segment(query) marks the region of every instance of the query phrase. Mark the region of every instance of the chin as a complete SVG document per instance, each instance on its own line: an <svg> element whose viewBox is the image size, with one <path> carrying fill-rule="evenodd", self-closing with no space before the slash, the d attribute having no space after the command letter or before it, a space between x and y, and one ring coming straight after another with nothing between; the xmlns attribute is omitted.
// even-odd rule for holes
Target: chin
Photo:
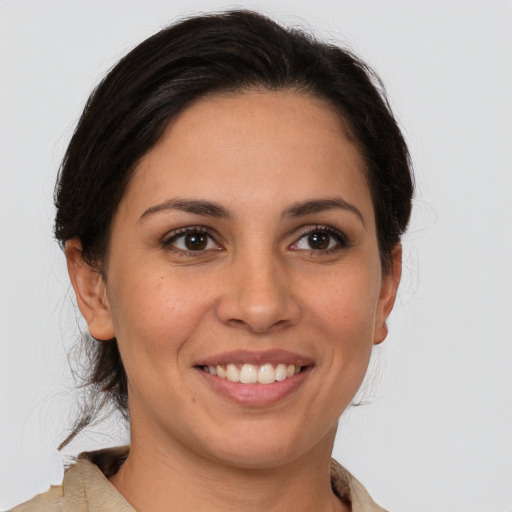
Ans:
<svg viewBox="0 0 512 512"><path fill-rule="evenodd" d="M290 464L303 457L307 457L308 453L314 453L324 452L330 455L336 431L337 424L324 436L319 439L317 431L308 436L305 430L298 430L294 432L289 429L280 430L275 424L271 425L261 425L259 429L252 425L246 429L237 429L237 432L223 436L224 441L217 446L214 456L217 460L221 460L226 464L240 468L253 469L267 469L279 467ZM212 453L213 446L209 445L208 450ZM281 425L285 419L281 418Z"/></svg>

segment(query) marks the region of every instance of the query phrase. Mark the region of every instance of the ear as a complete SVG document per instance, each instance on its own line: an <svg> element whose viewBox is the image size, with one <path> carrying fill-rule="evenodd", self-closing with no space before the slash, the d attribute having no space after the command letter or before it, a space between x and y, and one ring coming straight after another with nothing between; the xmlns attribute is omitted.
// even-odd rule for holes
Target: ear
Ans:
<svg viewBox="0 0 512 512"><path fill-rule="evenodd" d="M374 344L378 344L384 341L388 333L388 329L386 321L393 308L397 293L398 287L400 282L402 270L402 246L398 242L392 251L392 258L389 270L382 278L381 290L378 303L374 335Z"/></svg>
<svg viewBox="0 0 512 512"><path fill-rule="evenodd" d="M101 340L109 340L115 337L111 315L106 292L106 287L105 282L99 270L88 263L84 261L81 243L78 239L73 239L66 242L65 251L69 276L74 290L79 308L88 325L90 334L96 339Z"/></svg>

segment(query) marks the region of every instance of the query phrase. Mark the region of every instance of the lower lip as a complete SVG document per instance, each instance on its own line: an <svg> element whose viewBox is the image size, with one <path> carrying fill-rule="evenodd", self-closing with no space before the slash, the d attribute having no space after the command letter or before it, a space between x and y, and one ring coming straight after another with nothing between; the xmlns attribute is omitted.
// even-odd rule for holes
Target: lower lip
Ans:
<svg viewBox="0 0 512 512"><path fill-rule="evenodd" d="M215 391L239 404L253 406L263 406L272 404L285 398L295 392L302 384L309 374L312 368L311 366L307 366L299 373L282 381L277 381L271 384L246 384L234 382L213 375L198 368L197 370L203 378Z"/></svg>

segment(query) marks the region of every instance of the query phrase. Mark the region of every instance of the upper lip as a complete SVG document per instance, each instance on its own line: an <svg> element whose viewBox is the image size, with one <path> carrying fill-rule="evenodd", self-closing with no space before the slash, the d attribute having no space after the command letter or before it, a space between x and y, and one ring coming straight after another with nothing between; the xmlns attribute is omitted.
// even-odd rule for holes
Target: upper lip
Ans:
<svg viewBox="0 0 512 512"><path fill-rule="evenodd" d="M260 351L238 350L216 354L197 361L193 366L213 366L231 364L248 364L259 365L268 363L276 365L281 363L298 366L308 366L313 364L313 360L308 357L282 349L274 349L272 350Z"/></svg>

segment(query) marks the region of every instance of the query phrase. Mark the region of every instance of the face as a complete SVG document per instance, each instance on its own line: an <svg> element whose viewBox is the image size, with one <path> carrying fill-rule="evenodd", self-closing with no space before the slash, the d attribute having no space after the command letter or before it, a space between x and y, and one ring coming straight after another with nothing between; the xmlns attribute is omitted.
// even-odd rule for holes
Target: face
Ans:
<svg viewBox="0 0 512 512"><path fill-rule="evenodd" d="M129 381L129 401L132 426L132 443L156 438L160 444L212 460L247 467L280 465L319 450L330 452L338 419L355 394L365 374L373 345L385 339L385 319L391 310L399 279L398 262L390 274L382 276L371 198L360 153L347 138L340 118L319 100L292 92L250 92L233 96L207 98L193 105L169 126L161 141L140 161L113 220L109 252L104 267L105 279L89 290L88 303L73 279L92 336L105 339L116 336Z"/></svg>

